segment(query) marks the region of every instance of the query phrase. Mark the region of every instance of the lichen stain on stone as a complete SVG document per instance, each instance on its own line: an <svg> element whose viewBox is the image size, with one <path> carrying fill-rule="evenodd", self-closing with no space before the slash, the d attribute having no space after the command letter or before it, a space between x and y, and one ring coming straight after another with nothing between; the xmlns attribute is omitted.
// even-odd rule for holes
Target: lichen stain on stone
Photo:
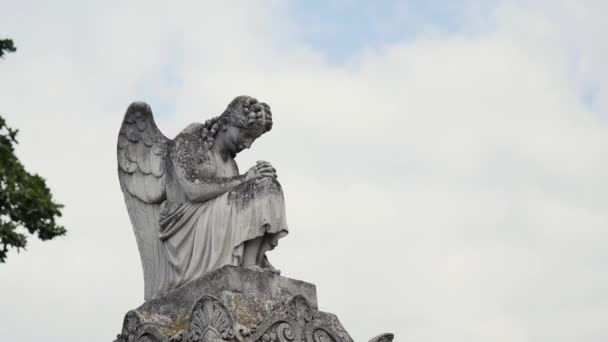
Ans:
<svg viewBox="0 0 608 342"><path fill-rule="evenodd" d="M204 144L202 140L198 138L196 134L190 133L180 133L172 143L171 153L174 155L174 159L176 163L185 173L185 177L190 181L201 180L209 177L215 167L209 154L210 152Z"/></svg>
<svg viewBox="0 0 608 342"><path fill-rule="evenodd" d="M159 314L153 313L143 310L139 310L137 311L142 319L142 322L148 324L152 324L160 329L162 333L168 336L172 336L183 330L186 330L188 327L190 312L187 310L182 310L172 317L167 316Z"/></svg>
<svg viewBox="0 0 608 342"><path fill-rule="evenodd" d="M264 300L257 298L244 297L243 294L234 292L230 293L224 293L222 295L224 302L230 309L236 322L241 326L250 329L255 325L259 324L264 317L263 313L268 312L268 303Z"/></svg>
<svg viewBox="0 0 608 342"><path fill-rule="evenodd" d="M250 327L257 322L254 316L253 318L248 307L243 303L239 297L234 297L235 313L238 322L242 325L246 327Z"/></svg>
<svg viewBox="0 0 608 342"><path fill-rule="evenodd" d="M187 329L189 321L189 314L187 311L183 311L174 318L169 326L163 327L161 329L165 335L169 336L173 336L179 332Z"/></svg>
<svg viewBox="0 0 608 342"><path fill-rule="evenodd" d="M171 318L168 317L160 314L155 313L151 313L147 311L141 310L138 311L138 312L144 323L153 323L161 326L166 325L171 323Z"/></svg>
<svg viewBox="0 0 608 342"><path fill-rule="evenodd" d="M241 210L249 206L251 202L260 197L271 194L281 194L282 190L280 184L274 178L264 177L248 181L236 187L229 192L228 199L229 204L234 206L237 210Z"/></svg>
<svg viewBox="0 0 608 342"><path fill-rule="evenodd" d="M196 184L209 184L223 186L231 183L235 180L244 178L244 175L238 175L231 177L214 177L217 166L215 159L212 155L212 153L197 134L191 133L180 133L171 144L170 153L171 157L169 162L176 166L182 172L184 177L189 181Z"/></svg>

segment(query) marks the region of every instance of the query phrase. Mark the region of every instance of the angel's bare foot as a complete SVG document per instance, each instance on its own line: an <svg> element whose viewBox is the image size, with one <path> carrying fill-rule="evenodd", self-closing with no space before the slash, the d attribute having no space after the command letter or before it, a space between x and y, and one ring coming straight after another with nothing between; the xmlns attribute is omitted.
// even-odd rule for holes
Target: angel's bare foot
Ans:
<svg viewBox="0 0 608 342"><path fill-rule="evenodd" d="M280 275L281 271L275 268L269 261L266 255L264 255L262 259L262 260L261 264L265 272L266 271L275 274Z"/></svg>
<svg viewBox="0 0 608 342"><path fill-rule="evenodd" d="M264 272L265 270L265 269L257 265L252 265L245 267L247 269L259 272Z"/></svg>
<svg viewBox="0 0 608 342"><path fill-rule="evenodd" d="M263 270L269 272L273 274L280 275L281 273L281 271L277 269L273 268L263 268Z"/></svg>

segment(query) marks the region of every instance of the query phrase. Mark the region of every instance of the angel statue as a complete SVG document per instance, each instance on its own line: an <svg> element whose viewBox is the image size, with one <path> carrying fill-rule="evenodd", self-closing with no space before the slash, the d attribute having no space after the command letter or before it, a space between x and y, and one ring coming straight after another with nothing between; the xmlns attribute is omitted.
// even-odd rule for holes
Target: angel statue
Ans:
<svg viewBox="0 0 608 342"><path fill-rule="evenodd" d="M118 136L117 151L119 180L136 238L143 266L146 300L151 299L168 290L200 277L204 274L225 265L231 265L278 273L268 261L265 253L277 246L278 240L287 234L287 228L283 193L274 167L268 162L260 161L241 175L234 157L244 149L250 148L253 142L272 127L272 114L268 105L248 96L239 96L234 99L220 116L209 119L204 124L192 123L172 140L164 136L156 125L150 108L146 103L134 102L127 110Z"/></svg>

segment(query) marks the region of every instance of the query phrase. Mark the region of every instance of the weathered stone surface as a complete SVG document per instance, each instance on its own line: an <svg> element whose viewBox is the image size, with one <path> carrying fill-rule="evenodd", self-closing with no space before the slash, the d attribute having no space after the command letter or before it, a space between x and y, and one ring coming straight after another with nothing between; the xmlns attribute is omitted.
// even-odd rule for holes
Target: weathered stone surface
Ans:
<svg viewBox="0 0 608 342"><path fill-rule="evenodd" d="M352 340L335 315L319 311L317 306L316 289L313 284L280 276L269 272L262 272L231 266L225 266L195 281L170 291L164 295L149 301L126 315L121 333L116 342L152 341L183 342L208 341L247 341L280 342L289 341L330 342L351 342Z"/></svg>
<svg viewBox="0 0 608 342"><path fill-rule="evenodd" d="M232 311L238 320L244 324L252 323L255 319L259 320L273 308L269 307L277 303L281 303L297 295L303 296L313 308L317 309L316 287L312 284L284 277L268 272L260 272L233 266L225 266L192 282L172 290L160 297L147 302L135 310L141 315L145 322L152 322L171 331L183 329L185 324L184 317L188 316L194 305L202 296L209 295L218 298Z"/></svg>

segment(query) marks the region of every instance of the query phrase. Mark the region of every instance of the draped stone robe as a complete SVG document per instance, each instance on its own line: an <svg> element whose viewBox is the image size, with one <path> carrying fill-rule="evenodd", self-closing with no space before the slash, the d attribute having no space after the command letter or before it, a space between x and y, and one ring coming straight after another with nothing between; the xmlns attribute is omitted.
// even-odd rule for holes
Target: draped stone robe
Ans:
<svg viewBox="0 0 608 342"><path fill-rule="evenodd" d="M245 241L266 235L276 241L287 234L288 229L286 224L284 198L281 186L276 180L268 177L247 181L216 197L200 202L192 202L186 195L185 186L202 186L206 184L226 182L239 176L239 170L233 159L225 161L215 154L205 148L197 134L197 127L190 127L175 138L170 148L167 163L167 199L161 204L160 223L160 236L170 267L167 285L172 288L200 277L204 274L225 265L241 266Z"/></svg>

